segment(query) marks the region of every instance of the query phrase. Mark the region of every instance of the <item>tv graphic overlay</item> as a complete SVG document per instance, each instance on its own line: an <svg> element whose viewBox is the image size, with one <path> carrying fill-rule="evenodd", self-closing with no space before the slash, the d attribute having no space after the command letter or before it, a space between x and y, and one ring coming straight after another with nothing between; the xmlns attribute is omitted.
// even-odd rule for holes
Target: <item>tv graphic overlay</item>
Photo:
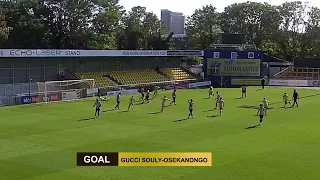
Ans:
<svg viewBox="0 0 320 180"><path fill-rule="evenodd" d="M77 165L80 166L212 166L212 156L211 152L109 152L103 153L95 152L97 153L91 152L78 152L77 155Z"/></svg>

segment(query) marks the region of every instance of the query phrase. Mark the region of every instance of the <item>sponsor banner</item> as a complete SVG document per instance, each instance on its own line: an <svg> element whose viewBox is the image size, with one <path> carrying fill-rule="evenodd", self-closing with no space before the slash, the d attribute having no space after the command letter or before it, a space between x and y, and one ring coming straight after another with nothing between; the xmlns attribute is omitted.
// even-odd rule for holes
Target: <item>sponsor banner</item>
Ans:
<svg viewBox="0 0 320 180"><path fill-rule="evenodd" d="M313 87L320 87L320 80L308 80L308 86Z"/></svg>
<svg viewBox="0 0 320 180"><path fill-rule="evenodd" d="M138 92L139 94L138 89L131 89L129 90L114 91L111 91L107 92L107 96L115 96L121 92L122 96L123 95L138 94Z"/></svg>
<svg viewBox="0 0 320 180"><path fill-rule="evenodd" d="M220 59L208 58L207 61L207 74L210 76L260 76L260 68L261 62L260 64L260 59Z"/></svg>
<svg viewBox="0 0 320 180"><path fill-rule="evenodd" d="M189 88L193 88L198 87L208 86L211 85L211 81L205 81L203 82L191 83L189 84Z"/></svg>
<svg viewBox="0 0 320 180"><path fill-rule="evenodd" d="M97 96L98 94L98 88L88 88L87 91L87 97Z"/></svg>
<svg viewBox="0 0 320 180"><path fill-rule="evenodd" d="M58 101L59 101L63 98L61 98L61 94L59 93L55 94L48 94L46 98L44 95L38 95L26 96L22 96L20 97L21 103L22 104L29 104L45 102Z"/></svg>
<svg viewBox="0 0 320 180"><path fill-rule="evenodd" d="M182 82L174 84L164 86L165 91L166 90L181 89L187 89L189 87L189 83L185 82Z"/></svg>
<svg viewBox="0 0 320 180"><path fill-rule="evenodd" d="M78 152L77 155L77 166L212 166L212 152L104 152L106 153L100 152Z"/></svg>
<svg viewBox="0 0 320 180"><path fill-rule="evenodd" d="M79 91L72 91L68 92L62 92L62 100L70 100L77 99L81 99L81 92Z"/></svg>
<svg viewBox="0 0 320 180"><path fill-rule="evenodd" d="M203 54L203 51L195 50L171 50L167 51L167 56L203 56L204 52Z"/></svg>
<svg viewBox="0 0 320 180"><path fill-rule="evenodd" d="M274 79L270 79L269 84L269 85L274 86L285 86L300 87L307 87L308 85L308 80L290 80Z"/></svg>
<svg viewBox="0 0 320 180"><path fill-rule="evenodd" d="M261 79L231 79L231 85L239 85L254 86L260 86L261 84ZM265 84L268 84L268 79L265 79Z"/></svg>
<svg viewBox="0 0 320 180"><path fill-rule="evenodd" d="M0 57L91 57L106 56L104 57L113 56L203 56L203 51L193 50L169 50L171 51L163 50L71 50L49 49L0 49Z"/></svg>

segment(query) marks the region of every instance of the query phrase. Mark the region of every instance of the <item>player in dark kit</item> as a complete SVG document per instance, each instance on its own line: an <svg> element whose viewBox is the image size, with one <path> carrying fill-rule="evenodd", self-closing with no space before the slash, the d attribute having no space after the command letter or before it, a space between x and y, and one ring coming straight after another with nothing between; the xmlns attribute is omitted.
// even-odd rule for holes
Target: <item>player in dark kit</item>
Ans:
<svg viewBox="0 0 320 180"><path fill-rule="evenodd" d="M293 101L294 101L292 105L293 108L296 103L296 107L298 107L298 102L297 101L299 98L299 96L296 90L294 90L293 95Z"/></svg>
<svg viewBox="0 0 320 180"><path fill-rule="evenodd" d="M244 84L241 89L242 89L242 98L246 97L247 89L247 88Z"/></svg>
<svg viewBox="0 0 320 180"><path fill-rule="evenodd" d="M101 102L100 103L99 99L97 99L93 107L96 107L95 113L95 117L99 117L100 116Z"/></svg>
<svg viewBox="0 0 320 180"><path fill-rule="evenodd" d="M171 106L173 102L174 105L176 105L176 89L174 89L172 95L172 103L171 101L170 104Z"/></svg>
<svg viewBox="0 0 320 180"><path fill-rule="evenodd" d="M149 90L147 90L145 100L146 103L149 103L150 95L151 94Z"/></svg>
<svg viewBox="0 0 320 180"><path fill-rule="evenodd" d="M188 120L191 116L193 119L193 108L194 102L191 98L188 102L189 104L189 111Z"/></svg>
<svg viewBox="0 0 320 180"><path fill-rule="evenodd" d="M141 96L139 100L142 101L144 101L144 88L141 88L141 93L140 91L141 95Z"/></svg>
<svg viewBox="0 0 320 180"><path fill-rule="evenodd" d="M114 109L120 109L120 100L121 92L117 95L116 99L116 103L117 103Z"/></svg>
<svg viewBox="0 0 320 180"><path fill-rule="evenodd" d="M265 80L264 77L261 81L261 86L263 90L265 86Z"/></svg>

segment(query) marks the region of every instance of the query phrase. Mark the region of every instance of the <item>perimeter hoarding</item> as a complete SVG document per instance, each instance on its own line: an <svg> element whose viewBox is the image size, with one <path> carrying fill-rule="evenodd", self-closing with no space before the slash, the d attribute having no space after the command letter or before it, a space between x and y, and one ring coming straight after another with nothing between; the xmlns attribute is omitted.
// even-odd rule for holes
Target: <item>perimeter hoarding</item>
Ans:
<svg viewBox="0 0 320 180"><path fill-rule="evenodd" d="M261 64L260 59L222 59L208 58L207 61L207 75L210 76L260 76L260 70Z"/></svg>

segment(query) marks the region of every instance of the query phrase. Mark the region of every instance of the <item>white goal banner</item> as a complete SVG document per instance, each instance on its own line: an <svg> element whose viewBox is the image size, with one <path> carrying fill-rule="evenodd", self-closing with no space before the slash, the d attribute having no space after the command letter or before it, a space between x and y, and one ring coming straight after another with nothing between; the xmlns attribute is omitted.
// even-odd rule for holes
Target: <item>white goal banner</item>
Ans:
<svg viewBox="0 0 320 180"><path fill-rule="evenodd" d="M140 93L138 91L138 89L129 89L131 90L127 90L115 91L111 91L107 92L107 96L115 96L121 92L122 95L136 94Z"/></svg>
<svg viewBox="0 0 320 180"><path fill-rule="evenodd" d="M68 92L62 92L62 100L70 100L77 99L81 99L81 92L79 91L72 91Z"/></svg>
<svg viewBox="0 0 320 180"><path fill-rule="evenodd" d="M308 81L306 80L286 80L274 79L270 79L269 84L269 85L274 86L286 86L301 87L307 87L308 85Z"/></svg>

